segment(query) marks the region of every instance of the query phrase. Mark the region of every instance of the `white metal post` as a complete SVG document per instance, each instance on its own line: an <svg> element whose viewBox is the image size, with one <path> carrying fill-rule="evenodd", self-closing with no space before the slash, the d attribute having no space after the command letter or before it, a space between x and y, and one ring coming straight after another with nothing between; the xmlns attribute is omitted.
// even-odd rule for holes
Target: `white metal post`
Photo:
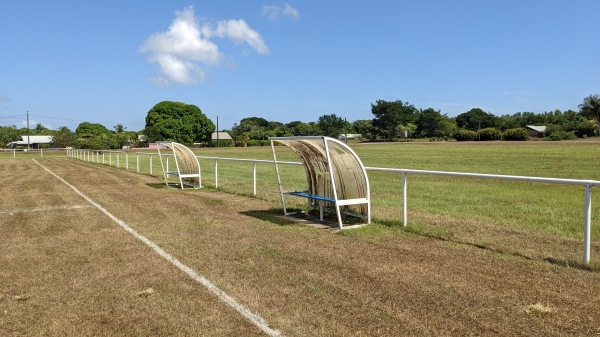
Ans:
<svg viewBox="0 0 600 337"><path fill-rule="evenodd" d="M215 188L218 188L218 159L215 159L214 169L215 173L214 172L215 176Z"/></svg>
<svg viewBox="0 0 600 337"><path fill-rule="evenodd" d="M130 169L127 167L129 166L128 163L128 152L126 152L125 155L126 165L125 163L126 167L126 170Z"/></svg>
<svg viewBox="0 0 600 337"><path fill-rule="evenodd" d="M257 163L255 160L253 163L253 196L257 197L256 196L257 192L257 184L256 171Z"/></svg>
<svg viewBox="0 0 600 337"><path fill-rule="evenodd" d="M120 153L118 153L116 154L117 164L117 168L120 168Z"/></svg>
<svg viewBox="0 0 600 337"><path fill-rule="evenodd" d="M112 154L113 153L109 152L109 166L112 166Z"/></svg>
<svg viewBox="0 0 600 337"><path fill-rule="evenodd" d="M403 226L406 227L407 225L407 172L403 172L402 175L402 180L403 200Z"/></svg>
<svg viewBox="0 0 600 337"><path fill-rule="evenodd" d="M150 154L150 160L149 158L150 166L150 173L151 177L153 175L152 164L152 154Z"/></svg>
<svg viewBox="0 0 600 337"><path fill-rule="evenodd" d="M139 153L136 153L136 172L138 173L140 172L139 163Z"/></svg>
<svg viewBox="0 0 600 337"><path fill-rule="evenodd" d="M102 164L105 164L105 154L103 151L102 156Z"/></svg>
<svg viewBox="0 0 600 337"><path fill-rule="evenodd" d="M585 192L584 215L584 255L583 257L584 263L588 264L590 261L590 251L591 229L591 205L592 187L592 183L585 183Z"/></svg>

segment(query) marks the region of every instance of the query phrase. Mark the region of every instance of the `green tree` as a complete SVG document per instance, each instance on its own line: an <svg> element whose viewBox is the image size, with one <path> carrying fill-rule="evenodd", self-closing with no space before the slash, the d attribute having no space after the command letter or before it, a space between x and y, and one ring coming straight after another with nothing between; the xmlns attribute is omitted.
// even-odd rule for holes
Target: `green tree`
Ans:
<svg viewBox="0 0 600 337"><path fill-rule="evenodd" d="M39 123L37 123L35 127L32 131L33 134L36 135L41 135L49 133L49 129L46 128L43 124Z"/></svg>
<svg viewBox="0 0 600 337"><path fill-rule="evenodd" d="M286 127L293 136L314 136L318 135L322 133L317 124L314 122L305 123L300 121L294 121L285 125Z"/></svg>
<svg viewBox="0 0 600 337"><path fill-rule="evenodd" d="M20 140L21 138L21 132L15 127L17 126L8 126L4 127L0 127L0 147L4 147L9 143Z"/></svg>
<svg viewBox="0 0 600 337"><path fill-rule="evenodd" d="M329 115L324 115L319 117L317 124L325 136L336 138L338 138L339 135L344 133L348 123L342 118L337 116L334 113Z"/></svg>
<svg viewBox="0 0 600 337"><path fill-rule="evenodd" d="M375 105L371 104L371 110L375 117L373 120L373 125L377 134L378 135L385 139L394 140L397 138L400 125L406 125L409 123L415 124L417 109L412 105L407 102L403 102L399 100L392 102L381 100L377 100Z"/></svg>
<svg viewBox="0 0 600 337"><path fill-rule="evenodd" d="M422 110L418 113L415 125L417 126L417 133L421 137L449 137L454 134L456 127L454 123L447 115L435 110L429 107L428 109Z"/></svg>
<svg viewBox="0 0 600 337"><path fill-rule="evenodd" d="M75 143L76 138L74 133L66 126L61 126L58 130L54 132L53 137L53 143L55 147L62 148L71 147L75 146L76 142Z"/></svg>
<svg viewBox="0 0 600 337"><path fill-rule="evenodd" d="M180 102L164 101L157 104L147 112L145 131L149 141L173 141L186 144L190 144L196 142L209 142L212 134L215 130L215 126L211 120L207 118L197 106Z"/></svg>
<svg viewBox="0 0 600 337"><path fill-rule="evenodd" d="M592 119L596 121L598 129L598 135L600 135L600 96L596 94L592 95L585 97L583 103L579 105L580 113L584 117Z"/></svg>
<svg viewBox="0 0 600 337"><path fill-rule="evenodd" d="M118 124L113 127L113 128L117 134L119 134L124 133L127 128L125 127L121 124Z"/></svg>
<svg viewBox="0 0 600 337"><path fill-rule="evenodd" d="M78 138L85 137L99 136L103 134L109 135L113 133L104 126L97 123L83 122L78 125L75 131Z"/></svg>
<svg viewBox="0 0 600 337"><path fill-rule="evenodd" d="M362 139L372 139L373 137L373 129L372 120L357 120L352 123L352 127L355 132L356 133L361 134Z"/></svg>
<svg viewBox="0 0 600 337"><path fill-rule="evenodd" d="M479 108L474 108L465 113L461 114L456 117L456 123L459 128L468 129L468 130L477 131L481 129L491 127L495 127L499 126L499 121L498 117L486 112Z"/></svg>

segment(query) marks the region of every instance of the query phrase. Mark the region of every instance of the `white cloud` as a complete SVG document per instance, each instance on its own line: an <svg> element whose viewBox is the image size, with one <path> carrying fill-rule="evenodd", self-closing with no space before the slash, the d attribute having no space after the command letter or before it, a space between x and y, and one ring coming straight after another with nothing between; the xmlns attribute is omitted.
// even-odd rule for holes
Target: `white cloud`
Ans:
<svg viewBox="0 0 600 337"><path fill-rule="evenodd" d="M148 53L148 62L159 64L159 74L150 80L157 85L167 86L172 83L191 84L197 83L205 80L207 76L202 66L210 66L219 64L224 58L218 46L212 39L213 37L228 38L239 44L245 42L251 47L262 54L268 54L269 50L266 44L258 32L252 30L244 20L225 20L217 22L216 29L208 22L201 24L196 17L194 8L190 6L181 11L176 11L176 16L166 32L160 32L149 36L139 50L143 53Z"/></svg>
<svg viewBox="0 0 600 337"><path fill-rule="evenodd" d="M240 19L241 20L230 20L220 21L217 26L216 32L216 36L221 37L228 37L237 43L241 43L245 42L260 53L263 54L268 54L269 50L261 36L255 31L251 29L245 21Z"/></svg>
<svg viewBox="0 0 600 337"><path fill-rule="evenodd" d="M287 3L286 3L283 10L283 14L285 15L289 15L297 19L298 19L300 15L299 11L295 8L294 8Z"/></svg>
<svg viewBox="0 0 600 337"><path fill-rule="evenodd" d="M290 16L296 19L299 19L300 14L298 10L287 3L283 7L268 5L263 6L261 10L261 15L266 17L272 20L277 20L281 16Z"/></svg>
<svg viewBox="0 0 600 337"><path fill-rule="evenodd" d="M278 19L280 12L280 8L276 6L265 5L261 10L261 15L264 16L268 17L269 19L274 20Z"/></svg>

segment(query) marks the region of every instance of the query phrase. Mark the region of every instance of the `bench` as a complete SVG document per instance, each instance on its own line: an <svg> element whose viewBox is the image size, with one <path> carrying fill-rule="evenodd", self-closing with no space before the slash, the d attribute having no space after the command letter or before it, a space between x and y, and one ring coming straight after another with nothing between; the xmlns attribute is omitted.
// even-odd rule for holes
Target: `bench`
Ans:
<svg viewBox="0 0 600 337"><path fill-rule="evenodd" d="M335 204L336 200L332 197L323 196L319 195L312 194L306 191L291 191L283 193L286 194L296 196L319 201L319 212L320 216L319 217L320 221L323 221L323 202L330 202Z"/></svg>

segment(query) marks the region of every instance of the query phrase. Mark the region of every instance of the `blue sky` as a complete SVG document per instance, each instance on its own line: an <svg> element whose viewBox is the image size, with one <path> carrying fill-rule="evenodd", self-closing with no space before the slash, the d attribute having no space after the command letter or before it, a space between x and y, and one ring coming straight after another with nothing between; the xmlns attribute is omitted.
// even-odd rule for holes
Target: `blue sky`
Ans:
<svg viewBox="0 0 600 337"><path fill-rule="evenodd" d="M146 115L153 105L166 99L197 105L214 123L219 115L219 129L229 129L242 118L254 116L285 123L297 120L311 122L326 114L335 114L348 120L372 119L371 106L378 99L407 101L420 109L433 108L451 117L477 107L496 115L576 109L585 96L600 93L600 0L412 1L352 0L256 1L252 0L160 1L64 1L0 0L0 125L25 126L25 115L29 110L31 126L40 123L54 129L64 125L74 130L79 123L85 121L100 123L111 129L121 123L133 132L143 129Z"/></svg>

